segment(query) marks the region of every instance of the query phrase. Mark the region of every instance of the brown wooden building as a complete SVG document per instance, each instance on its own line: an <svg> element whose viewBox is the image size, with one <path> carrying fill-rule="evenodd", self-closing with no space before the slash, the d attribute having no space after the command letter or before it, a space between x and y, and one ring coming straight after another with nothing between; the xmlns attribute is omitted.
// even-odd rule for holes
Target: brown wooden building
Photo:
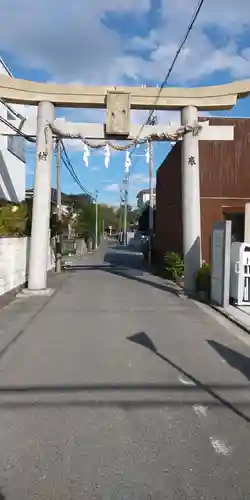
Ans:
<svg viewBox="0 0 250 500"><path fill-rule="evenodd" d="M210 125L234 125L234 141L199 141L200 167L201 230L202 244L202 258L209 262L210 258L210 241L213 222L228 219L232 220L232 231L234 239L238 241L244 241L244 217L245 203L250 201L250 119L242 118L220 118L214 117L209 119ZM181 142L178 142L172 149L157 171L156 196L156 235L155 239L156 249L160 254L170 251L182 252L182 204L181 181Z"/></svg>

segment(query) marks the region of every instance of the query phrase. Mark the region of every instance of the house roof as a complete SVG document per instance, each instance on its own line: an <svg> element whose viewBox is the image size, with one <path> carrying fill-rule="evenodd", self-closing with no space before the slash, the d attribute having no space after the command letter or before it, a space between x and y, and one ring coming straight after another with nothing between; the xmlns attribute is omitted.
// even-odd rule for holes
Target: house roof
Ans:
<svg viewBox="0 0 250 500"><path fill-rule="evenodd" d="M148 189L144 189L142 190L137 194L137 198L138 198L144 194L149 194L150 192L150 190ZM156 188L153 188L153 194L156 194Z"/></svg>
<svg viewBox="0 0 250 500"><path fill-rule="evenodd" d="M63 204L67 204L71 205L75 201L89 201L89 196L84 194L66 194L62 192L61 195L61 199ZM52 204L56 204L57 200L57 190L53 188L51 190L51 202ZM26 195L26 199L33 198L34 189L32 188L28 188L25 193Z"/></svg>

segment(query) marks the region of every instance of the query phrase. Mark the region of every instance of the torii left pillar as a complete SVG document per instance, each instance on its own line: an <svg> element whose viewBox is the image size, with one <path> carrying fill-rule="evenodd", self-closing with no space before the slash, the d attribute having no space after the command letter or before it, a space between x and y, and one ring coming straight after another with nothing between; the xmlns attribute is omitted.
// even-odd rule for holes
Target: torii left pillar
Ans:
<svg viewBox="0 0 250 500"><path fill-rule="evenodd" d="M187 294L195 292L196 280L196 275L201 265L201 224L200 201L200 184L199 161L199 139L198 135L194 135L193 131L187 131L184 135L182 142L182 155L181 159L182 165L182 205L183 243L184 265L184 290ZM196 107L192 106L185 106L181 112L181 117L182 125L194 125L198 120L198 112Z"/></svg>
<svg viewBox="0 0 250 500"><path fill-rule="evenodd" d="M28 281L28 290L32 292L46 292L47 286L47 266L49 242L50 213L51 201L52 156L53 152L52 131L47 125L55 120L55 110L53 104L49 102L44 101L39 103L38 107L37 122L36 164L35 170L34 191L33 201L32 222L29 268Z"/></svg>

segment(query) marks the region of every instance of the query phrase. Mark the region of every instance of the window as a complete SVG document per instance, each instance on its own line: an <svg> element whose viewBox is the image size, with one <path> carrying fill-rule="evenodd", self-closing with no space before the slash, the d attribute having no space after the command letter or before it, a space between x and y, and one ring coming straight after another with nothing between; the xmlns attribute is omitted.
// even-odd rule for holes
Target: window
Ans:
<svg viewBox="0 0 250 500"><path fill-rule="evenodd" d="M7 147L8 151L15 155L20 160L25 163L25 140L22 136L16 135L9 135L7 138ZM8 109L7 112L7 117L8 121L15 120L15 116Z"/></svg>

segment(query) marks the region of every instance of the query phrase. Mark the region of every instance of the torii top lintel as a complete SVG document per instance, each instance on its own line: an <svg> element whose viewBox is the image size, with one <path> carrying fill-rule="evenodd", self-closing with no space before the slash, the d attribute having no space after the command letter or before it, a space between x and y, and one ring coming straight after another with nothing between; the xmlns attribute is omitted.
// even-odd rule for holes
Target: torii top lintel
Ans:
<svg viewBox="0 0 250 500"><path fill-rule="evenodd" d="M86 108L106 108L106 97L108 92L118 92L130 94L130 103L131 109L163 110L180 109L191 104L201 110L223 110L230 109L236 104L237 98L245 97L250 94L250 80L241 81L237 81L223 85L191 88L169 87L163 88L159 95L159 88L155 87L136 87L94 86L42 83L13 78L5 75L0 75L0 98L8 102L19 104L37 105L40 101L48 101L59 107Z"/></svg>

